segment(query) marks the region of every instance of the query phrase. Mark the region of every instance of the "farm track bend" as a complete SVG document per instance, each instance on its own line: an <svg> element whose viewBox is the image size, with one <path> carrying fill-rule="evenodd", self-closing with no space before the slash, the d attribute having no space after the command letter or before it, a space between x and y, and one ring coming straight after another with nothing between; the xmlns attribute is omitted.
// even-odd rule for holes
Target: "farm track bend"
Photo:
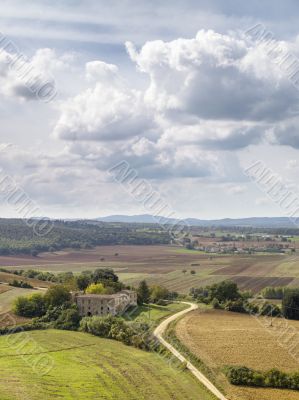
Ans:
<svg viewBox="0 0 299 400"><path fill-rule="evenodd" d="M163 321L157 327L154 332L154 335L160 342L163 345L176 357L182 362L185 362L187 367L194 376L211 392L220 400L228 400L209 380L205 375L204 375L190 362L178 351L169 343L163 338L163 334L164 334L169 324L185 314L198 308L197 304L186 302L181 302L190 306L189 308L179 312L169 317Z"/></svg>

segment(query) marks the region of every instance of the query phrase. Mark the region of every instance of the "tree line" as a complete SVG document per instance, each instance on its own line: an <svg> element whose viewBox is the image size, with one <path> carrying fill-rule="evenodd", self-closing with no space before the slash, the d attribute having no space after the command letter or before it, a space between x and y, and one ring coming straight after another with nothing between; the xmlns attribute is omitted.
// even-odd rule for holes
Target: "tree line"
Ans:
<svg viewBox="0 0 299 400"><path fill-rule="evenodd" d="M21 219L0 219L0 255L29 254L35 256L42 252L51 252L67 248L82 249L86 249L101 245L127 245L132 244L139 245L170 244L170 237L167 231L156 225L144 226L140 224L120 224L92 221L53 221L53 226L49 233L44 236L40 236L35 233L38 229L33 230L29 225L26 225L26 221ZM37 226L40 223L36 222Z"/></svg>
<svg viewBox="0 0 299 400"><path fill-rule="evenodd" d="M205 287L195 288L190 289L190 294L194 300L207 304L211 304L216 309L222 309L233 312L247 313L272 317L283 317L287 319L299 320L299 288L273 288L265 290L265 293L275 299L278 297L282 296L282 308L280 309L276 304L272 304L265 300L260 305L250 302L249 299L253 296L251 292L241 292L235 282L228 280Z"/></svg>
<svg viewBox="0 0 299 400"><path fill-rule="evenodd" d="M291 373L286 373L281 371L277 369L272 369L268 371L256 371L252 369L242 366L233 366L225 368L225 373L230 383L236 385L262 387L275 388L286 389L299 390L299 372Z"/></svg>

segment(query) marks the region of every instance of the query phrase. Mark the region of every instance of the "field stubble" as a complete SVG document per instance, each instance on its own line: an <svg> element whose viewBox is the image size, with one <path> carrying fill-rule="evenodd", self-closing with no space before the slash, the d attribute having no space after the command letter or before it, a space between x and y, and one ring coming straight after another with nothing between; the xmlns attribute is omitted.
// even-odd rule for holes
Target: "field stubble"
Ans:
<svg viewBox="0 0 299 400"><path fill-rule="evenodd" d="M230 385L222 372L225 365L242 365L258 370L268 370L272 368L277 368L286 372L292 372L299 371L299 364L296 358L292 357L285 346L281 346L277 339L277 331L280 321L275 320L272 328L265 324L265 320L260 321L253 317L247 315L213 310L199 310L191 313L177 323L176 334L181 342L213 371L215 378L225 390L229 398L233 400L299 400L299 392L287 390L241 387ZM299 321L288 321L288 322L299 335ZM276 329L276 335L271 334L271 329Z"/></svg>

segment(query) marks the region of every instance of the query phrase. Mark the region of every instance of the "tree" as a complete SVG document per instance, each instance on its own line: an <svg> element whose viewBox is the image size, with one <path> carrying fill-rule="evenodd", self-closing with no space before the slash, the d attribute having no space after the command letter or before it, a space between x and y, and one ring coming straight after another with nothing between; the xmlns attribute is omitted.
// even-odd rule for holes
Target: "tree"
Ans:
<svg viewBox="0 0 299 400"><path fill-rule="evenodd" d="M51 287L47 290L47 291L44 297L47 306L50 307L55 307L63 304L71 300L71 296L68 290L62 285L56 285Z"/></svg>
<svg viewBox="0 0 299 400"><path fill-rule="evenodd" d="M29 296L21 296L16 299L13 306L13 310L15 314L20 316L32 318L35 317L39 317L45 314L46 310L46 308L44 296L38 293L36 293Z"/></svg>
<svg viewBox="0 0 299 400"><path fill-rule="evenodd" d="M156 303L160 300L162 300L168 298L169 292L165 287L157 285L155 285L151 287L150 294L150 298L151 302Z"/></svg>
<svg viewBox="0 0 299 400"><path fill-rule="evenodd" d="M183 272L181 273L186 274L187 270L185 269L181 271Z"/></svg>
<svg viewBox="0 0 299 400"><path fill-rule="evenodd" d="M195 270L191 270L190 273L191 275L195 275L196 273L196 271Z"/></svg>
<svg viewBox="0 0 299 400"><path fill-rule="evenodd" d="M79 290L84 290L88 287L89 283L90 285L91 277L86 274L80 274L80 275L76 277L76 284Z"/></svg>
<svg viewBox="0 0 299 400"><path fill-rule="evenodd" d="M105 289L103 284L102 283L98 283L96 284L92 284L87 287L86 292L86 293L91 294L101 294L105 293Z"/></svg>
<svg viewBox="0 0 299 400"><path fill-rule="evenodd" d="M241 294L239 293L237 284L231 281L227 280L228 281L223 281L219 283L212 285L208 287L208 291L210 300L214 299L215 298L221 303L231 300L236 300L240 298Z"/></svg>
<svg viewBox="0 0 299 400"><path fill-rule="evenodd" d="M242 300L244 299L238 299L236 300L231 300L226 303L225 308L228 311L242 313L246 313L247 311L247 307L246 309L247 304Z"/></svg>
<svg viewBox="0 0 299 400"><path fill-rule="evenodd" d="M295 289L291 290L289 289L284 291L284 294L282 302L282 312L284 317L288 319L290 319L299 320L299 289Z"/></svg>
<svg viewBox="0 0 299 400"><path fill-rule="evenodd" d="M286 290L282 287L265 287L261 292L261 294L264 298L269 299L281 299L283 298L284 290Z"/></svg>
<svg viewBox="0 0 299 400"><path fill-rule="evenodd" d="M65 272L57 274L58 282L62 284L70 291L76 290L77 286L76 279L73 274L72 272Z"/></svg>
<svg viewBox="0 0 299 400"><path fill-rule="evenodd" d="M281 312L280 308L277 305L268 303L269 302L264 302L260 309L260 315L272 317L281 316Z"/></svg>
<svg viewBox="0 0 299 400"><path fill-rule="evenodd" d="M148 286L145 280L141 281L137 290L138 299L138 303L141 304L145 303L149 303L150 299L150 291Z"/></svg>
<svg viewBox="0 0 299 400"><path fill-rule="evenodd" d="M118 277L111 268L104 268L102 269L96 269L93 273L93 274L92 278L94 283L104 282L105 281L118 282Z"/></svg>

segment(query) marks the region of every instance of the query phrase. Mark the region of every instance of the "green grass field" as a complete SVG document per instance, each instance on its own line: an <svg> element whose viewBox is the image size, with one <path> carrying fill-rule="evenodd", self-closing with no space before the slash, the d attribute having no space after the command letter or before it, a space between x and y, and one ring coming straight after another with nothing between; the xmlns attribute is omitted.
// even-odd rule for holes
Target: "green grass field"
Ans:
<svg viewBox="0 0 299 400"><path fill-rule="evenodd" d="M99 338L84 333L52 330L36 331L0 337L0 365L1 375L0 396L1 400L46 400L50 399L89 400L157 400L212 400L213 398L195 379L189 372L180 370L169 364L167 360L157 354L145 352L122 344L118 342ZM38 359L36 344L42 352L53 360L53 368L45 375L37 374L32 367ZM25 345L17 347L23 338Z"/></svg>
<svg viewBox="0 0 299 400"><path fill-rule="evenodd" d="M153 304L149 306L140 306L126 316L126 319L131 320L140 321L144 321L151 324L151 325L155 326L163 319L175 313L183 310L190 306L180 303L173 303L166 306L161 306Z"/></svg>

